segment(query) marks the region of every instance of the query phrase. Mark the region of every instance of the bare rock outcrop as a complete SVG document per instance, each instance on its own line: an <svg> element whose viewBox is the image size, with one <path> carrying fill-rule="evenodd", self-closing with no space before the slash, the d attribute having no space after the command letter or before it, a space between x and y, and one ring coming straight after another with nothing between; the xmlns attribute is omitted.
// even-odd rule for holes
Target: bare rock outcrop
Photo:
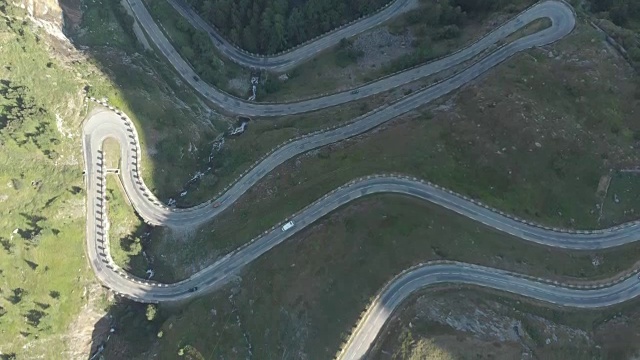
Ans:
<svg viewBox="0 0 640 360"><path fill-rule="evenodd" d="M13 5L26 9L29 17L36 25L43 28L46 32L62 41L67 42L69 41L63 32L64 22L63 10L58 0L12 0Z"/></svg>

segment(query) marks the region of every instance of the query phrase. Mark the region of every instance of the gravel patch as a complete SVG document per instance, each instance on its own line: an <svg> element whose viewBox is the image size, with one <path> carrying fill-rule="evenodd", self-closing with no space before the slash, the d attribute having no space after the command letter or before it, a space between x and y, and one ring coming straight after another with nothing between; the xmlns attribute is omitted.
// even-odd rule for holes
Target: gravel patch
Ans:
<svg viewBox="0 0 640 360"><path fill-rule="evenodd" d="M473 334L477 338L484 341L514 342L523 344L523 336L528 333L521 320L523 317L529 324L537 324L539 329L543 329L539 336L546 345L553 343L566 344L579 342L593 345L593 341L587 332L550 321L544 318L531 314L514 311L502 304L492 301L485 303L459 297L452 298L432 296L425 296L418 299L415 306L417 318L433 321L450 327L456 330Z"/></svg>
<svg viewBox="0 0 640 360"><path fill-rule="evenodd" d="M459 331L468 332L473 334L480 339L489 340L497 339L502 342L507 341L519 342L519 335L514 329L516 328L521 329L521 324L519 320L513 319L502 315L493 309L489 308L477 308L474 304L458 299L452 304L445 298L420 298L416 304L417 313L418 317L428 319L453 328Z"/></svg>
<svg viewBox="0 0 640 360"><path fill-rule="evenodd" d="M395 35L390 33L387 28L377 28L358 36L354 41L353 45L356 50L360 50L364 52L364 56L359 59L358 65L366 68L379 67L401 56L409 53L413 51L412 43L414 38L408 31L400 35Z"/></svg>
<svg viewBox="0 0 640 360"><path fill-rule="evenodd" d="M251 89L251 84L249 80L250 79L240 78L233 78L228 81L228 85L230 89L237 91L244 94L245 93Z"/></svg>

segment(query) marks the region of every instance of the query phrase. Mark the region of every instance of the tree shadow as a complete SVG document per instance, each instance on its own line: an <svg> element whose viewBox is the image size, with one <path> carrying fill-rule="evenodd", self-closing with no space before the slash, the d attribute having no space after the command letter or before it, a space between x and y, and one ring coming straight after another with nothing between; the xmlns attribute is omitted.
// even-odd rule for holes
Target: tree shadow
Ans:
<svg viewBox="0 0 640 360"><path fill-rule="evenodd" d="M35 271L39 265L37 263L24 259L23 259L28 266L33 270Z"/></svg>
<svg viewBox="0 0 640 360"><path fill-rule="evenodd" d="M23 218L27 220L27 228L19 228L17 231L18 235L25 240L28 244L33 246L37 246L38 242L38 238L42 233L43 229L39 223L47 220L47 218L37 215L23 213L19 213Z"/></svg>
<svg viewBox="0 0 640 360"><path fill-rule="evenodd" d="M131 234L130 234L120 240L120 245L125 251L130 252L134 250L134 247L140 246L140 238Z"/></svg>
<svg viewBox="0 0 640 360"><path fill-rule="evenodd" d="M15 245L8 239L1 237L0 238L0 246L1 244L3 248L9 255L13 254L13 249Z"/></svg>
<svg viewBox="0 0 640 360"><path fill-rule="evenodd" d="M21 288L16 288L11 290L12 294L8 297L6 299L11 303L14 305L19 303L21 302L23 297L27 294L26 290L25 290Z"/></svg>
<svg viewBox="0 0 640 360"><path fill-rule="evenodd" d="M43 311L36 309L30 309L24 314L27 324L33 327L38 328L42 320L47 314Z"/></svg>
<svg viewBox="0 0 640 360"><path fill-rule="evenodd" d="M34 302L37 306L43 310L45 310L51 307L51 305L46 303L39 302L35 301L37 302Z"/></svg>
<svg viewBox="0 0 640 360"><path fill-rule="evenodd" d="M56 196L55 196L50 199L46 202L44 207L46 208L48 207L55 202L55 200L59 198L59 195L58 195Z"/></svg>

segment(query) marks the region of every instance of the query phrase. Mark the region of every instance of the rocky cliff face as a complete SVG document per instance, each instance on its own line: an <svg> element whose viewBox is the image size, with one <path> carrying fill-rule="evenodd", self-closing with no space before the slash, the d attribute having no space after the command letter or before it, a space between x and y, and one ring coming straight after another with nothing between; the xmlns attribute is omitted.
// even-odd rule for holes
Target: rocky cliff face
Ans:
<svg viewBox="0 0 640 360"><path fill-rule="evenodd" d="M28 14L37 25L43 28L50 34L61 40L68 41L62 30L64 26L63 10L60 3L60 0L12 0L13 5L26 9Z"/></svg>
<svg viewBox="0 0 640 360"><path fill-rule="evenodd" d="M32 16L39 19L55 23L62 25L62 15L63 13L58 0L13 0L14 4L20 7L27 9L28 13Z"/></svg>

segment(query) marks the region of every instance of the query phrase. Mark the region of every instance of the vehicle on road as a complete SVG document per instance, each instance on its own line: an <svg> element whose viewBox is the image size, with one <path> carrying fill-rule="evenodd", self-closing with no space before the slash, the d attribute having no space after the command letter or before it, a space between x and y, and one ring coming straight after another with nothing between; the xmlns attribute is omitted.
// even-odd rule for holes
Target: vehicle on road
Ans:
<svg viewBox="0 0 640 360"><path fill-rule="evenodd" d="M216 202L211 205L215 208L219 207L221 204L221 202Z"/></svg>
<svg viewBox="0 0 640 360"><path fill-rule="evenodd" d="M352 90L351 93L352 94L358 94L359 93L359 89L354 89L356 90Z"/></svg>
<svg viewBox="0 0 640 360"><path fill-rule="evenodd" d="M194 292L198 290L198 289L197 285L196 287L193 287L188 290L190 292Z"/></svg>
<svg viewBox="0 0 640 360"><path fill-rule="evenodd" d="M292 221L290 221L286 223L282 226L282 231L286 231L294 226L294 222Z"/></svg>

